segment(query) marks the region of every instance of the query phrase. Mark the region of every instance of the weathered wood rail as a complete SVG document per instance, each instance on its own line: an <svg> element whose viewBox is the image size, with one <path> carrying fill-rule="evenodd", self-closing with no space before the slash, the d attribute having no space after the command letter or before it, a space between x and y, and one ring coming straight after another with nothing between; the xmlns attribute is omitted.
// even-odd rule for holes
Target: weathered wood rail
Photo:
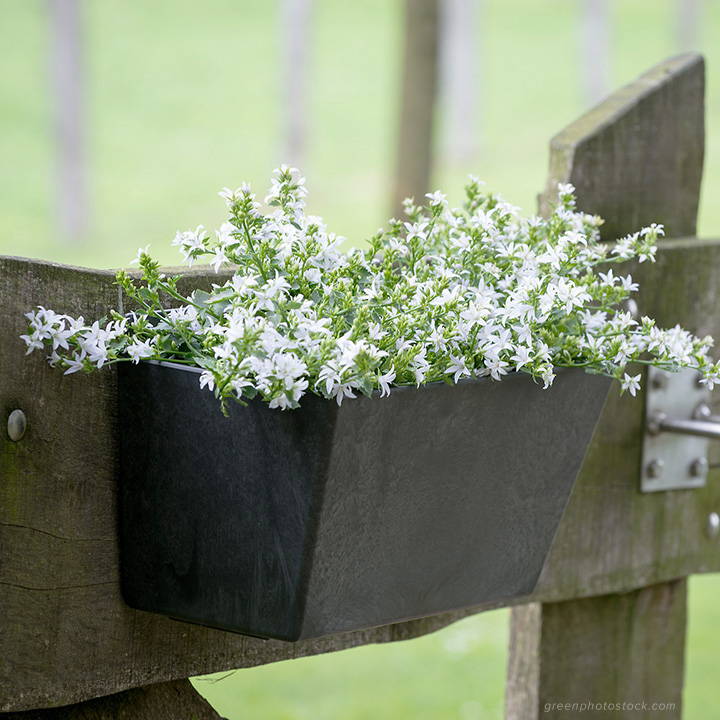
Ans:
<svg viewBox="0 0 720 720"><path fill-rule="evenodd" d="M0 259L0 410L4 419L17 407L26 413L29 428L20 442L0 438L0 713L9 718L218 718L185 679L193 675L272 662L364 644L402 640L428 633L488 606L294 644L253 639L183 623L130 609L120 599L116 527L116 377L112 370L85 377L63 377L37 356L26 357L19 339L26 309L40 303L75 314L98 315L119 299L110 272L74 268L6 256ZM499 604L514 605L507 691L507 719L573 717L564 710L545 710L549 703L640 701L674 703L675 709L657 715L666 718L681 716L687 575L720 571L720 542L705 533L708 514L720 510L720 485L713 460L720 460L715 450L707 487L641 495L639 488L644 403L611 393L535 593ZM632 268L643 289L639 308L665 325L680 323L698 333L720 334L720 241L695 239L704 139L704 62L692 53L661 63L560 133L552 142L548 192L561 180L575 183L582 209L604 215L608 240L652 221L663 222L671 239L662 242L657 264ZM207 285L214 276L203 269L186 272L186 288ZM641 717L631 711L614 717ZM605 717L589 710L582 717Z"/></svg>

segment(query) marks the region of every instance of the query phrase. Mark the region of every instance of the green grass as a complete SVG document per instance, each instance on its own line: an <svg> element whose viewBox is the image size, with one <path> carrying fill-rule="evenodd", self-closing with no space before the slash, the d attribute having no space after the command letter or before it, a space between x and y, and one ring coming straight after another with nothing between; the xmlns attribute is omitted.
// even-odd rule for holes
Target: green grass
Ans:
<svg viewBox="0 0 720 720"><path fill-rule="evenodd" d="M46 72L48 38L44 0L4 2L0 36L3 53L0 82L0 252L103 267L124 265L146 243L163 262L176 260L168 244L176 229L221 222L223 205L215 193L220 187L250 180L262 194L278 157L278 45L275 3L228 0L86 1L88 81L89 166L93 212L88 240L78 245L61 241L54 229L53 144ZM375 646L239 672L217 682L197 681L198 686L228 718L372 720L500 718L501 714L508 613L500 611L471 618L430 637L390 646ZM387 218L397 108L401 15L400 0L362 0L352 3L317 0L313 33L312 78L309 97L311 133L306 164L311 210L325 216L331 228L357 244ZM584 110L579 73L576 4L561 0L483 0L484 12L478 19L478 60L482 81L478 155L454 166L439 159L434 183L457 196L467 173L477 174L512 201L530 211L545 180L548 138ZM612 74L615 85L625 83L654 63L674 53L672 0L617 0L613 3ZM720 640L720 576L692 580L686 717L695 720L718 719L716 679ZM720 235L720 3L707 2L700 43L709 64L707 156L700 233Z"/></svg>
<svg viewBox="0 0 720 720"><path fill-rule="evenodd" d="M220 222L224 206L215 194L220 187L248 180L263 193L271 169L278 164L278 43L275 4L216 0L154 0L152 4L119 0L86 3L89 148L92 218L88 240L83 244L63 244L54 228L52 132L46 73L48 37L43 0L6 3L0 33L3 50L0 93L0 252L102 266L121 266L148 242L162 261L175 259L167 243L177 229L202 223L210 227ZM309 205L352 243L359 243L386 220L397 111L401 7L399 0L364 0L352 4L317 0L313 33L312 74L309 96L311 134L305 168L311 193ZM476 156L453 166L438 159L435 183L458 196L467 173L477 174L509 199L530 211L545 180L548 139L584 109L578 69L577 5L563 0L484 0L485 11L478 17L478 59L483 88L477 125L480 148ZM624 0L613 4L612 76L615 84L623 83L674 51L670 0ZM720 95L719 88L720 43L712 43L720 28L720 3L707 3L701 44L709 60L708 157L700 224L703 234L720 232Z"/></svg>
<svg viewBox="0 0 720 720"><path fill-rule="evenodd" d="M415 640L387 645L366 646L324 656L299 659L274 665L195 679L195 687L209 699L220 714L234 720L242 718L271 718L277 720L392 720L407 718L414 720L461 720L496 719L502 717L506 650L508 635L508 611L494 611L466 619L439 632Z"/></svg>
<svg viewBox="0 0 720 720"><path fill-rule="evenodd" d="M366 646L328 655L306 658L194 679L195 686L228 720L243 720L248 717L282 720L496 720L502 717L508 634L509 611L501 610L470 617L434 634L419 639L388 645ZM688 720L716 720L720 717L717 686L718 646L720 622L720 575L693 577L690 582L688 643L684 717Z"/></svg>

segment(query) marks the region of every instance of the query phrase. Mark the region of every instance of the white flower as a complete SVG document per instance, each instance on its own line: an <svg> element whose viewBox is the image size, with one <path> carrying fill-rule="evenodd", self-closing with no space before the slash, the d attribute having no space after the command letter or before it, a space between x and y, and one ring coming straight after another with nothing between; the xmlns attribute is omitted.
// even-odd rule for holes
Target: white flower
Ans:
<svg viewBox="0 0 720 720"><path fill-rule="evenodd" d="M348 383L336 383L331 390L331 394L335 399L338 406L341 406L344 398L356 398L356 395L352 391L352 386Z"/></svg>
<svg viewBox="0 0 720 720"><path fill-rule="evenodd" d="M634 397L640 388L640 381L641 375L630 376L628 373L625 373L623 377L621 382L621 386L622 392L628 391L630 395Z"/></svg>
<svg viewBox="0 0 720 720"><path fill-rule="evenodd" d="M210 371L206 370L201 373L199 380L199 384L201 389L207 388L212 391L215 387L215 380L213 375Z"/></svg>
<svg viewBox="0 0 720 720"><path fill-rule="evenodd" d="M430 365L426 357L426 349L422 347L422 350L416 354L411 363L410 366L415 376L415 379L418 386L423 383L430 367Z"/></svg>
<svg viewBox="0 0 720 720"><path fill-rule="evenodd" d="M428 199L430 206L440 206L446 204L446 195L440 191L436 191L432 193L427 193L425 197Z"/></svg>
<svg viewBox="0 0 720 720"><path fill-rule="evenodd" d="M484 361L485 367L489 372L490 375L494 380L499 381L502 375L507 374L508 370L509 364L496 356L489 356L491 357L486 357Z"/></svg>
<svg viewBox="0 0 720 720"><path fill-rule="evenodd" d="M459 357L451 354L450 357L451 363L448 367L445 372L453 375L455 384L462 377L467 377L471 374L468 368L464 357Z"/></svg>
<svg viewBox="0 0 720 720"><path fill-rule="evenodd" d="M516 351L514 356L511 359L515 364L516 369L518 370L529 363L532 359L532 350L528 347L521 345L516 347Z"/></svg>
<svg viewBox="0 0 720 720"><path fill-rule="evenodd" d="M380 397L385 397L389 396L391 384L392 384L396 377L396 372L392 367L389 371L384 374L378 376L377 381L381 391L380 393Z"/></svg>
<svg viewBox="0 0 720 720"><path fill-rule="evenodd" d="M554 381L556 376L553 371L552 367L548 367L543 370L541 374L541 378L544 384L542 389L548 389L552 385Z"/></svg>
<svg viewBox="0 0 720 720"><path fill-rule="evenodd" d="M84 368L84 364L85 356L84 352L82 352L69 357L64 358L64 365L67 369L65 370L64 375L72 374Z"/></svg>
<svg viewBox="0 0 720 720"><path fill-rule="evenodd" d="M215 251L212 257L211 264L216 274L219 272L221 266L228 263L228 259L224 252L219 246Z"/></svg>
<svg viewBox="0 0 720 720"><path fill-rule="evenodd" d="M378 323L370 323L368 327L368 335L371 340L378 341L388 335L387 331L383 330L381 325Z"/></svg>
<svg viewBox="0 0 720 720"><path fill-rule="evenodd" d="M227 267L230 279L183 297L179 278L162 275L152 259L141 262L141 279L120 272L118 283L137 311L113 315L102 326L39 307L26 315L28 329L21 337L29 352L45 348L48 361L69 373L98 368L111 362L155 357L199 365L201 386L214 390L221 399L258 397L279 410L296 408L308 389L338 403L375 388L386 398L398 376L417 385L450 377L457 383L464 377L487 376L499 381L510 371L521 371L551 387L557 366L581 366L616 378L625 373L622 388L635 395L639 376L628 376L625 365L638 360L651 365L695 368L709 388L719 380L720 368L708 355L712 339L695 337L682 328L659 329L651 318L636 320L617 303L638 288L631 276L617 277L608 265L626 259L653 260L661 226L652 225L618 240L613 248L599 241L600 219L575 210L573 186L560 185L557 205L550 218L523 218L516 208L483 190L478 180L471 178L464 207L452 210L442 192L428 193L425 204L406 203L407 222L393 221L362 248L344 251L341 238L330 232L321 218L305 214L306 183L295 169L283 166L274 173L268 198L273 208L263 211L246 185L220 191L228 207L227 219L209 236L203 227L177 233L173 242L188 263L209 262L217 273Z"/></svg>
<svg viewBox="0 0 720 720"><path fill-rule="evenodd" d="M32 334L26 335L21 335L20 337L26 344L28 348L25 355L32 353L35 349L43 349L44 345L44 339L43 335L36 330Z"/></svg>
<svg viewBox="0 0 720 720"><path fill-rule="evenodd" d="M217 194L223 198L228 206L230 206L235 202L241 199L245 188L238 188L234 190L225 187Z"/></svg>
<svg viewBox="0 0 720 720"><path fill-rule="evenodd" d="M145 358L152 357L155 352L151 344L152 341L135 341L127 346L126 351L127 353L135 364L139 363L140 359Z"/></svg>
<svg viewBox="0 0 720 720"><path fill-rule="evenodd" d="M633 282L631 275L626 275L628 276L619 278L621 285L623 290L627 292L634 292L638 290L638 284Z"/></svg>

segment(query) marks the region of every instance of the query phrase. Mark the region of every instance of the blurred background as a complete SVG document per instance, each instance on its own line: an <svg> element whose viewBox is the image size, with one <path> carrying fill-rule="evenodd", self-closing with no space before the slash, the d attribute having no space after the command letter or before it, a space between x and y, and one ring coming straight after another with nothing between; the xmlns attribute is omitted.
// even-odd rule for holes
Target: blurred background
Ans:
<svg viewBox="0 0 720 720"><path fill-rule="evenodd" d="M451 202L460 203L463 180L470 172L530 213L546 176L549 138L612 90L667 56L686 50L702 50L708 62L707 149L699 234L720 234L720 0L439 0L436 13L410 28L402 0L356 0L350 4L323 0L152 0L2 0L0 30L0 252L97 267L124 266L139 246L151 245L151 252L165 263L179 261L169 243L177 229L222 223L224 206L216 191L248 180L262 197L274 167L285 161L300 167L308 178L310 208L351 245L361 244L396 209L398 193L419 182L447 191ZM195 686L229 719L313 720L501 718L509 613L499 610L465 620L435 635L406 643L349 650L342 653L198 679ZM720 577L691 579L685 716L695 720L720 718L716 679L720 653ZM411 122L418 107L434 105L433 123ZM437 40L436 62L427 56L427 32Z"/></svg>

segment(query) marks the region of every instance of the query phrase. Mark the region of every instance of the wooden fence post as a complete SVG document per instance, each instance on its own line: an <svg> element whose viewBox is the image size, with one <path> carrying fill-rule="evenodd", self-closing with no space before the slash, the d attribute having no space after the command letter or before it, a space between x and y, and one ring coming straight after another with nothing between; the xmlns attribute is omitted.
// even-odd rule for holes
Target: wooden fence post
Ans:
<svg viewBox="0 0 720 720"><path fill-rule="evenodd" d="M682 579L619 595L608 595L558 603L532 603L512 610L506 716L507 720L533 720L543 718L605 717L638 718L680 718L682 698L686 613L686 581ZM625 709L618 711L614 707L625 704Z"/></svg>
<svg viewBox="0 0 720 720"><path fill-rule="evenodd" d="M624 593L513 608L506 703L506 720L526 720L576 717L607 718L608 704L627 703L625 708L611 715L620 718L681 718L686 611L686 581L681 579ZM703 157L704 119L704 63L701 57L690 53L661 64L560 133L551 143L550 178L540 205L547 209L560 181L576 184L580 209L601 214L606 218L606 240L637 230L643 224L660 220L672 236L692 235L695 231ZM662 531L679 534L683 528L665 524ZM595 531L588 523L585 533Z"/></svg>

